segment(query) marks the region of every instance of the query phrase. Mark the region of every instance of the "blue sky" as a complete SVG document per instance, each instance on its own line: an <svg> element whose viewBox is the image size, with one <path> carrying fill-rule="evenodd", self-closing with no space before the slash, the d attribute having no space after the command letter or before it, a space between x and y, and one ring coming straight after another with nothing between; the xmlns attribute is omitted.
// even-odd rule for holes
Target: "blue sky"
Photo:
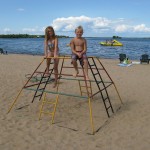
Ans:
<svg viewBox="0 0 150 150"><path fill-rule="evenodd" d="M105 36L107 37L115 35L125 37L150 37L150 21L149 17L150 11L150 0L97 0L44 0L0 0L0 34L37 34L41 35L44 34L44 29L49 25L53 26L55 30L57 35L61 35L74 36L74 30L78 25L82 25L84 29L84 37L101 37Z"/></svg>

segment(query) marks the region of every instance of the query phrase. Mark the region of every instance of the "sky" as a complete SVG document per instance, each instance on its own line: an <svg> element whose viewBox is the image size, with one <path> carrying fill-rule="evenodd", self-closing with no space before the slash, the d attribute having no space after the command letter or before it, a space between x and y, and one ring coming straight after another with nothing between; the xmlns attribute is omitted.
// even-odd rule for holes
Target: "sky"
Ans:
<svg viewBox="0 0 150 150"><path fill-rule="evenodd" d="M55 31L56 35L63 35L72 37L75 36L74 30L79 25L83 26L84 30L83 37L110 37L114 36L129 37L150 37L150 20L149 16L150 12L150 0L88 0L29 0L0 0L0 34L29 34L44 35L44 31L47 26L53 26Z"/></svg>

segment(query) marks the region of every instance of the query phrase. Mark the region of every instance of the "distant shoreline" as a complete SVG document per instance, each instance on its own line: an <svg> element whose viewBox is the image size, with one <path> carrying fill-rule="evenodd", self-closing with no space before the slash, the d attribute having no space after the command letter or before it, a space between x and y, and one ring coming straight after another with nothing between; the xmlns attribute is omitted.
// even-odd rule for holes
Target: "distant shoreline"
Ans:
<svg viewBox="0 0 150 150"><path fill-rule="evenodd" d="M44 35L36 35L22 34L0 34L0 38L43 38L46 36ZM115 36L109 37L105 36L107 37L84 37L87 38L108 38L113 39L111 38L119 39L126 38L130 38L145 39L150 39L150 37L125 37ZM72 37L71 37L63 35L55 35L59 38L74 38Z"/></svg>
<svg viewBox="0 0 150 150"><path fill-rule="evenodd" d="M22 34L0 34L0 38L43 38L46 36L44 35L36 35ZM69 36L59 35L55 35L59 38L69 38Z"/></svg>

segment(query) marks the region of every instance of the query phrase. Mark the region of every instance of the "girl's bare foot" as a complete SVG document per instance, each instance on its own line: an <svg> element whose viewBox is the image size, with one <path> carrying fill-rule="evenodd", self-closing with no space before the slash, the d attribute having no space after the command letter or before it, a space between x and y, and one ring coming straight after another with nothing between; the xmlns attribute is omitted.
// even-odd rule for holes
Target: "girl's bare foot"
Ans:
<svg viewBox="0 0 150 150"><path fill-rule="evenodd" d="M79 73L78 69L77 71L74 71L76 72L72 75L76 78Z"/></svg>
<svg viewBox="0 0 150 150"><path fill-rule="evenodd" d="M57 84L57 82L55 80L53 87L54 88L56 88Z"/></svg>
<svg viewBox="0 0 150 150"><path fill-rule="evenodd" d="M48 77L49 76L49 72L47 70L44 75L44 77Z"/></svg>

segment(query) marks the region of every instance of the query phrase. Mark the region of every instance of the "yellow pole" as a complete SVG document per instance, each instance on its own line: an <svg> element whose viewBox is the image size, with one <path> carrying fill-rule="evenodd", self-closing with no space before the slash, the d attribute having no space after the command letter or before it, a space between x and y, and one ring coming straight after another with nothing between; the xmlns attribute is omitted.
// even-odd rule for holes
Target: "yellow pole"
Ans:
<svg viewBox="0 0 150 150"><path fill-rule="evenodd" d="M54 122L54 120L56 109L58 102L59 95L57 95L55 104L53 113L51 123L52 125Z"/></svg>
<svg viewBox="0 0 150 150"><path fill-rule="evenodd" d="M48 56L50 57L43 57L46 59L50 58L57 59L71 59L71 57L62 56L56 57Z"/></svg>
<svg viewBox="0 0 150 150"><path fill-rule="evenodd" d="M23 89L23 87L18 94L16 98L9 109L7 113L8 114L11 110L12 108L15 104L21 93Z"/></svg>
<svg viewBox="0 0 150 150"><path fill-rule="evenodd" d="M78 81L80 89L80 93L82 97L82 95L81 84L79 80Z"/></svg>
<svg viewBox="0 0 150 150"><path fill-rule="evenodd" d="M24 88L28 83L29 81L32 77L35 72L43 62L44 61L44 57L41 62L38 66L34 72L25 84L18 94L15 100L14 100L7 113L8 114L11 110L17 101L20 95Z"/></svg>
<svg viewBox="0 0 150 150"><path fill-rule="evenodd" d="M92 131L93 135L94 133L94 125L93 121L92 112L91 100L92 99L88 98L89 106L90 115L90 119Z"/></svg>
<svg viewBox="0 0 150 150"><path fill-rule="evenodd" d="M44 103L46 102L46 93L44 91L44 96L42 102L42 104L40 110L39 117L39 121L41 119L41 115L43 110Z"/></svg>

